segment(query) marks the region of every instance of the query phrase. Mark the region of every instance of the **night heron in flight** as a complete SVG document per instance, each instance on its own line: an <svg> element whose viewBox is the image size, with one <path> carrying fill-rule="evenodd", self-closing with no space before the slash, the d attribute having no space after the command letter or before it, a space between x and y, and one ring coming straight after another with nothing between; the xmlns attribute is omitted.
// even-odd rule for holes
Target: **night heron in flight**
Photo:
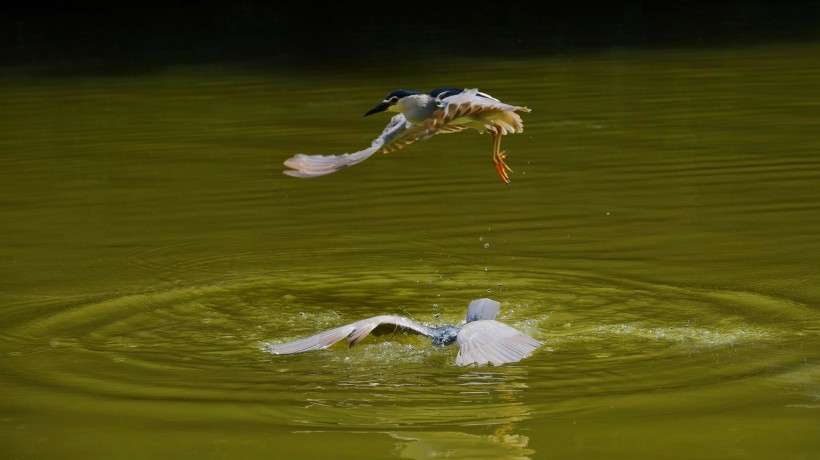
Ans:
<svg viewBox="0 0 820 460"><path fill-rule="evenodd" d="M459 132L468 128L477 129L480 133L489 132L493 140L492 156L495 168L504 182L509 183L508 173L512 171L505 162L507 152L501 150L501 137L506 134L523 132L523 123L516 111L531 112L528 107L508 105L476 89L440 88L428 94L410 90L398 90L391 93L380 103L367 112L365 116L384 111L397 112L380 136L373 140L369 148L353 153L331 156L298 154L286 160L283 165L293 169L284 171L289 176L308 178L326 175L363 161L377 152L388 153L402 148L418 140L424 140L436 134Z"/></svg>
<svg viewBox="0 0 820 460"><path fill-rule="evenodd" d="M460 348L455 363L460 366L472 364L484 365L490 363L496 366L507 363L516 362L528 356L543 343L509 326L495 320L501 304L491 299L482 298L469 303L464 325L450 325L428 326L404 317L392 315L383 315L362 320L292 342L277 344L266 344L264 350L276 355L291 354L324 349L346 338L351 347L377 329L385 329L389 332L403 329L430 337L434 345L443 346L457 341Z"/></svg>

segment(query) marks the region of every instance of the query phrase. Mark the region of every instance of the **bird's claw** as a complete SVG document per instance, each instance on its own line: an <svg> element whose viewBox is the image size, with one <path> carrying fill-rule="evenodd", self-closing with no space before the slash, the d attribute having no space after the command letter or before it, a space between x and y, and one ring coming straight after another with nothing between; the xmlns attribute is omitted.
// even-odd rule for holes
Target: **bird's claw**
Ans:
<svg viewBox="0 0 820 460"><path fill-rule="evenodd" d="M508 184L511 183L507 173L513 171L505 162L506 157L508 152L505 150L500 152L496 155L493 158L496 170L503 181Z"/></svg>

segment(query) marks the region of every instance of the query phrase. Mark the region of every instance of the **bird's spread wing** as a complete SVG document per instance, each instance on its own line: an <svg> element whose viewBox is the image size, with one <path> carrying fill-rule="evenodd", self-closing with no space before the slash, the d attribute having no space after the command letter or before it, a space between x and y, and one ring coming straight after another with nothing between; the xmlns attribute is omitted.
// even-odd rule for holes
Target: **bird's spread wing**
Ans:
<svg viewBox="0 0 820 460"><path fill-rule="evenodd" d="M445 127L460 126L460 121L470 118L475 122L475 118L470 116L480 115L485 130L492 130L503 134L523 132L523 123L516 111L530 112L529 108L522 106L515 106L503 103L475 89L467 89L450 97L444 92L444 97L439 102L440 108L434 112L433 116L427 123L427 130L423 138L436 134Z"/></svg>
<svg viewBox="0 0 820 460"><path fill-rule="evenodd" d="M499 302L485 298L472 301L469 305L466 317L467 323L479 320L494 320L498 313L501 305Z"/></svg>
<svg viewBox="0 0 820 460"><path fill-rule="evenodd" d="M402 113L394 116L382 132L371 144L369 148L357 152L338 155L313 155L297 154L288 159L283 164L291 170L285 170L284 174L296 177L309 178L321 176L329 174L364 161L375 153L380 151L387 152L399 149L419 139L426 130L425 126L417 126L408 122Z"/></svg>
<svg viewBox="0 0 820 460"><path fill-rule="evenodd" d="M528 356L535 350L544 344L543 343L505 324L492 320L478 320L466 324L458 334L457 341L460 347L456 360L456 364L462 366L472 364L484 365L490 363L497 366L506 363L516 362Z"/></svg>
<svg viewBox="0 0 820 460"><path fill-rule="evenodd" d="M461 131L468 127L461 125L451 125L438 127L432 132L427 125L412 125L411 128L401 133L403 135L397 137L389 144L384 146L382 153L389 153L401 149L418 140L424 140L435 134L453 133Z"/></svg>
<svg viewBox="0 0 820 460"><path fill-rule="evenodd" d="M291 342L278 344L265 344L265 350L275 355L299 353L327 348L346 338L350 346L355 345L379 326L393 326L397 329L407 329L425 335L429 335L431 331L428 327L404 317L389 315L382 315L362 320L320 333L306 338Z"/></svg>

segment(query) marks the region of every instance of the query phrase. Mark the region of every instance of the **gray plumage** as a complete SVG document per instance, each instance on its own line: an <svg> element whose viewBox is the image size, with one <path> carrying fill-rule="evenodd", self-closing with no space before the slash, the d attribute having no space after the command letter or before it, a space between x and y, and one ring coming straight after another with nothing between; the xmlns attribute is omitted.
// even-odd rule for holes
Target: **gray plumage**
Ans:
<svg viewBox="0 0 820 460"><path fill-rule="evenodd" d="M470 302L464 325L428 326L404 317L393 315L382 315L362 320L342 326L305 338L291 342L278 344L265 344L265 350L275 355L292 354L328 348L334 344L346 339L351 347L378 328L391 327L395 330L402 329L430 337L434 345L442 346L457 342L460 348L455 363L460 366L472 364L484 365L488 364L499 365L518 361L528 356L543 343L507 325L495 320L501 304L490 299L483 298Z"/></svg>
<svg viewBox="0 0 820 460"><path fill-rule="evenodd" d="M523 123L517 112L530 112L529 107L509 105L475 89L442 88L427 94L414 91L402 90L393 92L381 103L369 111L366 115L385 111L398 113L390 121L379 137L372 141L370 147L356 152L339 155L313 155L297 154L285 160L284 165L290 169L283 171L287 175L303 178L323 176L362 162L377 152L388 153L405 147L418 140L425 140L437 134L452 133L471 128L483 133L488 131L493 139L492 157L496 169L503 181L509 183L508 172L512 171L505 163L507 152L501 150L501 137L506 134L523 132Z"/></svg>

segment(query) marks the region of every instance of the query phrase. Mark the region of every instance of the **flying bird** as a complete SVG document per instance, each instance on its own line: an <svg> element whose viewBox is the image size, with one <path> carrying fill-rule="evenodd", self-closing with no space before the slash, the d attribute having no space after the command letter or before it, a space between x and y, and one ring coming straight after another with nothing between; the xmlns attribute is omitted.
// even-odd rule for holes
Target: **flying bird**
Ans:
<svg viewBox="0 0 820 460"><path fill-rule="evenodd" d="M491 299L483 298L470 302L464 323L460 325L449 325L429 326L404 317L392 315L383 315L365 319L292 342L276 344L265 344L264 349L275 355L281 355L299 353L327 348L346 338L351 347L359 342L376 329L385 329L389 332L400 330L406 330L430 337L434 346L443 346L458 342L459 351L455 361L457 365L462 366L473 364L482 365L490 363L497 366L502 364L516 362L528 356L543 343L507 325L495 320L501 304Z"/></svg>
<svg viewBox="0 0 820 460"><path fill-rule="evenodd" d="M365 113L365 116L385 111L396 113L381 134L372 142L370 147L357 152L338 155L313 155L297 154L285 161L284 165L291 169L283 171L287 175L304 178L323 176L364 161L376 152L388 153L405 147L418 140L425 140L436 134L452 133L471 128L483 133L490 132L493 142L492 157L496 170L504 182L509 183L508 172L512 171L505 161L508 151L501 151L501 137L506 134L523 132L523 123L517 112L531 112L527 107L510 105L476 89L440 88L428 93L402 89L391 92L383 101Z"/></svg>

